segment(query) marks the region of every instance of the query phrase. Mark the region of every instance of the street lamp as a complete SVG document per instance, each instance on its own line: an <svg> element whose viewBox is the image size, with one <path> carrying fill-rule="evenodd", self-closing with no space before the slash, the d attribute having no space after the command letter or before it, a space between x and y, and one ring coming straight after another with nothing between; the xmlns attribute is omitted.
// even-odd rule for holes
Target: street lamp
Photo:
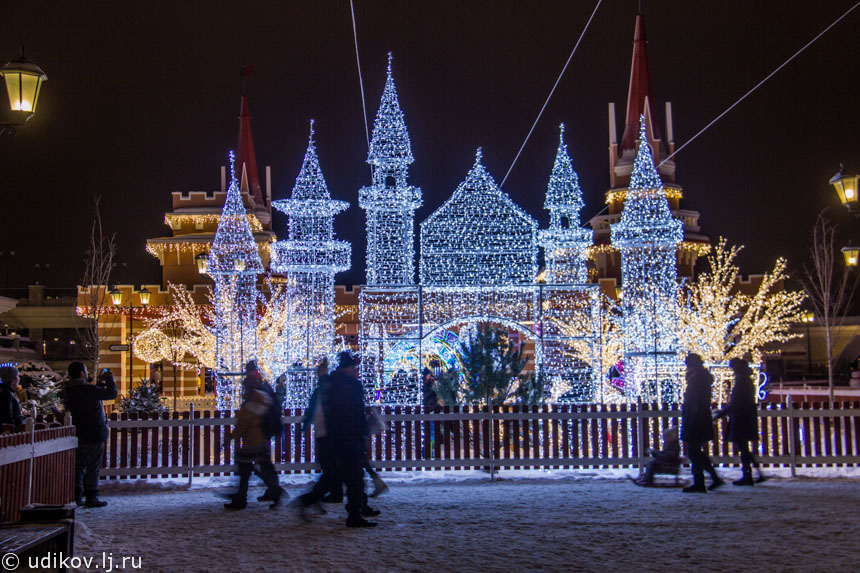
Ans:
<svg viewBox="0 0 860 573"><path fill-rule="evenodd" d="M10 112L14 121L8 122L0 122L0 133L8 132L14 135L16 127L24 127L27 122L36 112L39 97L42 83L47 80L46 74L34 63L24 56L24 51L22 45L21 56L10 61L0 69L0 75L4 78L10 104Z"/></svg>
<svg viewBox="0 0 860 573"><path fill-rule="evenodd" d="M849 245L841 249L845 261L846 267L858 267L858 257L860 257L860 248L853 246L849 241Z"/></svg>
<svg viewBox="0 0 860 573"><path fill-rule="evenodd" d="M138 293L140 302L140 306L133 306L133 296L129 298L129 303L127 307L129 311L129 330L128 341L129 363L129 390L133 389L133 315L134 309L143 309L149 304L151 292L144 287ZM112 301L115 306L121 306L123 296L123 292L114 287L109 293Z"/></svg>
<svg viewBox="0 0 860 573"><path fill-rule="evenodd" d="M841 203L847 207L850 211L854 211L858 209L858 192L860 192L860 175L848 173L845 173L844 165L840 164L840 171L835 174L829 181L837 192Z"/></svg>
<svg viewBox="0 0 860 573"><path fill-rule="evenodd" d="M198 271L201 274L207 274L208 270L208 254L204 252L195 256L195 261L197 265Z"/></svg>

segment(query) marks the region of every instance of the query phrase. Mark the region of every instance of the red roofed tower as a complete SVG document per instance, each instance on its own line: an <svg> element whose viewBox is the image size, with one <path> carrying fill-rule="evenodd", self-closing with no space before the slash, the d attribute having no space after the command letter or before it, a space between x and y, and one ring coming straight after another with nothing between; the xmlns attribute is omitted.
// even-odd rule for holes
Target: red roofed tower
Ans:
<svg viewBox="0 0 860 573"><path fill-rule="evenodd" d="M271 229L271 210L270 199L265 201L259 179L259 172L257 166L251 126L251 117L249 109L247 96L243 93L241 97L237 151L237 170L240 175L240 191L249 194L253 200L256 213L265 229Z"/></svg>
<svg viewBox="0 0 860 573"><path fill-rule="evenodd" d="M671 102L665 103L665 140L658 124L647 50L644 17L638 12L635 24L624 131L619 145L614 102L609 104L609 164L610 188L606 193L606 214L596 216L589 221L593 230L594 244L592 251L596 274L607 294L614 296L615 285L621 283L621 254L610 245L610 226L620 220L639 144L639 116L645 114L647 143L651 148L670 208L674 216L684 222L684 240L678 249L678 277L691 277L696 258L704 254L710 245L708 237L700 233L698 212L680 209L683 188L676 183L674 160L666 160L675 150Z"/></svg>

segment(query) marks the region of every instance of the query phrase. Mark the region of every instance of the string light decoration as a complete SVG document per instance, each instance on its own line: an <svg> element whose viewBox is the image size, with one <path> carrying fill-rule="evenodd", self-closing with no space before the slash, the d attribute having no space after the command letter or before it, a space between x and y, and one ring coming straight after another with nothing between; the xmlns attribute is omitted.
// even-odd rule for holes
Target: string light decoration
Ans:
<svg viewBox="0 0 860 573"><path fill-rule="evenodd" d="M421 190L407 184L408 167L414 160L403 113L400 106L392 74L392 55L388 53L387 79L375 121L367 162L372 166L373 176L371 186L362 188L359 192L359 206L366 211L367 223L367 236L366 281L370 285L414 284L414 211L422 205Z"/></svg>
<svg viewBox="0 0 860 573"><path fill-rule="evenodd" d="M678 401L680 363L678 354L676 304L678 290L676 260L676 250L683 237L682 223L672 217L660 178L654 165L651 148L647 138L644 113L640 118L639 146L620 222L611 226L611 243L622 252L622 302L624 349L624 391L629 400L638 397L660 401Z"/></svg>
<svg viewBox="0 0 860 573"><path fill-rule="evenodd" d="M725 363L734 358L752 358L753 364L760 364L767 344L790 341L801 334L791 332L791 325L801 321L801 306L806 298L802 292L782 289L782 283L788 278L785 259L778 259L770 272L764 275L756 292L752 295L740 292L738 282L739 268L733 262L743 247L736 246L728 247L725 239L721 238L707 259L709 268L693 282L686 284L678 296L678 327L679 345L683 352L693 352L701 355L707 363Z"/></svg>
<svg viewBox="0 0 860 573"><path fill-rule="evenodd" d="M539 243L545 250L546 272L545 279L546 283L587 283L587 270L588 250L592 242L592 233L588 230L581 228L580 212L584 205L581 189L564 141L564 124L560 125L559 145L548 186L544 208L550 211L550 222L549 229L539 231Z"/></svg>
<svg viewBox="0 0 860 573"><path fill-rule="evenodd" d="M315 366L324 356L333 359L335 336L334 274L350 268L350 246L347 242L334 239L333 216L349 207L347 202L331 199L320 165L314 142L313 120L311 120L308 147L290 199L274 201L272 206L289 216L288 240L277 241L273 246L272 271L286 275L283 286L284 300L277 303L284 308L285 328L300 336L281 336L271 363L278 375L284 374L287 385L287 402L290 407L305 406L316 381Z"/></svg>
<svg viewBox="0 0 860 573"><path fill-rule="evenodd" d="M241 374L246 362L257 357L257 344L256 329L258 321L256 279L264 271L235 176L234 154L230 151L231 179L222 213L209 255L207 272L214 280L216 355L216 391L218 408L222 410L236 410L241 402L239 394Z"/></svg>
<svg viewBox="0 0 860 573"><path fill-rule="evenodd" d="M465 180L457 187L452 196L421 223L421 248L420 281L423 285L456 286L484 286L534 283L537 272L537 222L517 205L498 186L482 164L482 153L479 147L474 163Z"/></svg>

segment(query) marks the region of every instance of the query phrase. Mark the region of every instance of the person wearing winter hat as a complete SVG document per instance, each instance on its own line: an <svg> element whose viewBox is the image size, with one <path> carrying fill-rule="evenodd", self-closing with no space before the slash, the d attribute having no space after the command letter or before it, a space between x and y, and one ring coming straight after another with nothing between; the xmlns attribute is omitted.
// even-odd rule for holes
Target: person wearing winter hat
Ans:
<svg viewBox="0 0 860 573"><path fill-rule="evenodd" d="M724 481L719 477L705 450L708 443L713 440L713 425L711 410L713 376L705 368L701 356L691 353L685 358L686 370L686 385L682 407L681 439L686 443L688 456L691 462L694 483L682 490L686 493L705 493L708 489L714 490L723 485ZM705 470L711 475L712 483L706 490L704 479Z"/></svg>

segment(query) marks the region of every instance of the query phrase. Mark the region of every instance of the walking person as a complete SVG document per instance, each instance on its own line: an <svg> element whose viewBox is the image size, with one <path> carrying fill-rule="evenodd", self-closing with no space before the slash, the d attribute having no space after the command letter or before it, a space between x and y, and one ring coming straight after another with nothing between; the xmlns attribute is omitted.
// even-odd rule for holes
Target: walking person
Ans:
<svg viewBox="0 0 860 573"><path fill-rule="evenodd" d="M253 380L247 380L243 385L243 395L244 401L238 413L236 425L231 435L237 441L241 439L241 444L236 451L236 461L240 480L237 492L230 496L230 503L225 504L225 508L233 510L245 509L247 502L247 494L250 476L255 470L255 464L259 467L258 475L262 478L267 487L266 493L258 498L259 501L272 501L270 508L275 509L285 492L280 486L275 469L272 463L269 445L271 437L266 428L266 417L270 415L273 405L270 395Z"/></svg>
<svg viewBox="0 0 860 573"><path fill-rule="evenodd" d="M107 369L102 370L95 385L88 377L86 366L82 362L76 361L70 364L68 370L68 379L62 391L65 410L71 414L72 422L76 428L76 434L78 442L75 467L75 497L77 504L92 508L106 506L107 502L98 499L99 476L106 443L108 436L108 426L102 401L115 399L119 395L113 373Z"/></svg>
<svg viewBox="0 0 860 573"><path fill-rule="evenodd" d="M720 479L705 449L709 442L713 440L713 424L711 410L713 376L705 369L701 356L694 354L688 354L685 360L686 368L686 386L682 408L681 440L687 444L687 453L691 463L694 482L691 486L685 487L682 491L686 493L705 493L708 489L714 490L724 485L724 481ZM711 475L711 485L706 489L704 478L705 471Z"/></svg>
<svg viewBox="0 0 860 573"><path fill-rule="evenodd" d="M363 472L362 466L364 458L364 441L367 433L363 387L357 377L357 360L348 350L338 354L338 366L331 375L324 412L326 431L334 451L341 480L346 484L348 517L345 524L349 527L374 527L377 523L366 521L362 516L362 510L365 504ZM302 499L302 505L306 507L309 503L305 503L313 497Z"/></svg>
<svg viewBox="0 0 860 573"><path fill-rule="evenodd" d="M323 358L317 368L317 375L318 383L311 396L302 423L302 430L306 432L310 425L314 426L316 460L320 467L321 473L320 477L311 490L299 497L299 506L303 519L307 520L303 511L307 506L316 505L321 509L319 505L321 501L339 503L343 500L342 485L338 471L338 461L332 438L327 432L325 411L326 411L330 381L328 370L329 363L327 358Z"/></svg>
<svg viewBox="0 0 860 573"><path fill-rule="evenodd" d="M755 387L752 380L752 371L747 362L739 358L734 358L728 363L734 374L734 380L729 403L716 414L715 419L728 415L729 421L728 436L730 441L734 443L736 450L740 453L742 469L742 475L741 479L733 481L733 485L740 486L752 486L755 482L752 475L752 467L760 468L758 462L750 450L749 443L758 441L758 412L755 400ZM765 479L759 470L759 483Z"/></svg>
<svg viewBox="0 0 860 573"><path fill-rule="evenodd" d="M0 428L4 425L11 425L13 433L18 431L19 426L22 422L21 405L17 393L17 389L19 381L19 371L13 366L4 366L0 368Z"/></svg>

